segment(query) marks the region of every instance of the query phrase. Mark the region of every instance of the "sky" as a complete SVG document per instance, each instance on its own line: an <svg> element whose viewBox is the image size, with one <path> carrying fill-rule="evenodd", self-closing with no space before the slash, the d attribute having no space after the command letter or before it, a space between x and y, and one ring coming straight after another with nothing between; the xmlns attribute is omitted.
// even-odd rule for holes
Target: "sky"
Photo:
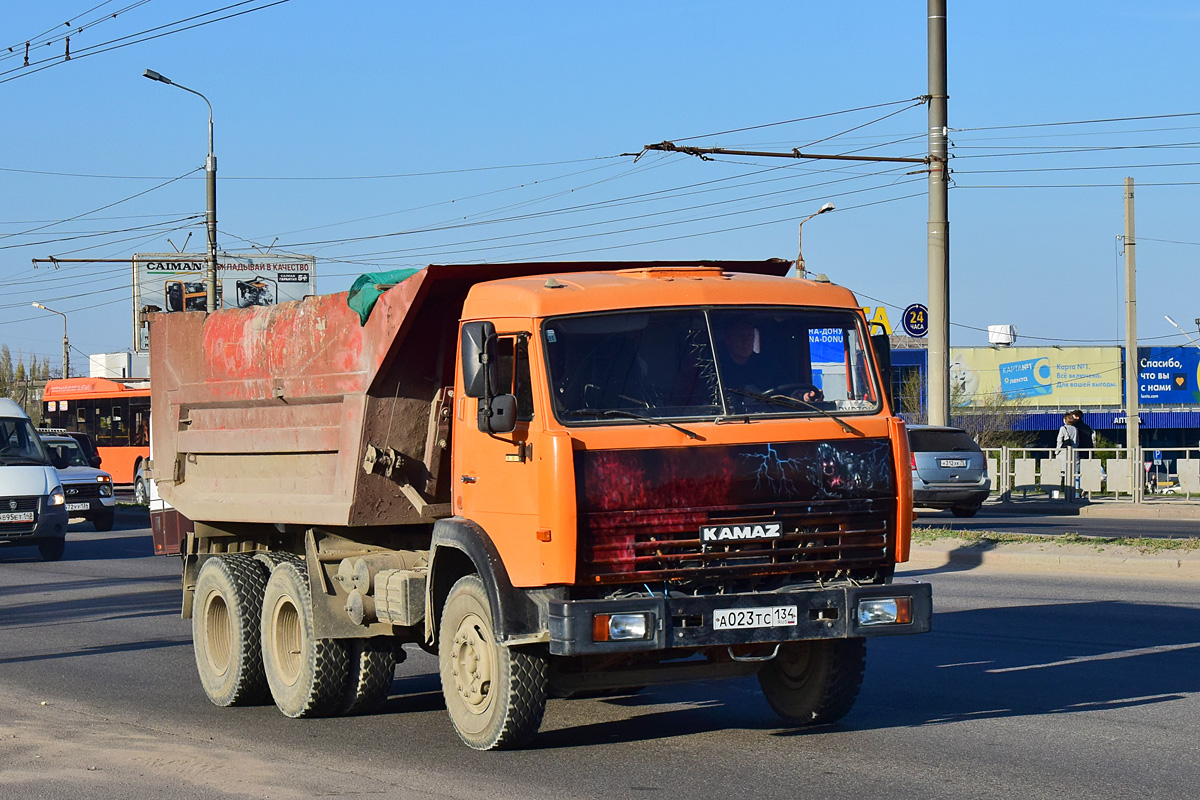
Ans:
<svg viewBox="0 0 1200 800"><path fill-rule="evenodd" d="M88 353L124 351L132 346L131 268L119 262L33 266L34 257L125 259L138 252L203 251L208 109L199 97L141 77L147 67L205 95L213 105L218 163L218 244L228 252L282 251L315 255L318 292L343 291L359 273L436 263L539 260L796 259L798 222L830 201L837 209L804 224L805 265L854 290L863 306L885 306L896 324L903 306L927 301L927 178L917 165L645 153L642 146L666 140L704 147L921 157L928 152L926 3L916 0L865 2L459 3L292 0L44 0L9 4L0 27L0 344L60 365L63 318L31 307L35 301L66 314L75 373ZM1196 336L1200 189L1199 6L1190 2L949 2L947 26L952 187L949 195L952 346L986 345L988 324L1015 324L1020 345L1123 344L1123 178L1135 178L1138 331L1141 344L1186 344L1165 314Z"/></svg>

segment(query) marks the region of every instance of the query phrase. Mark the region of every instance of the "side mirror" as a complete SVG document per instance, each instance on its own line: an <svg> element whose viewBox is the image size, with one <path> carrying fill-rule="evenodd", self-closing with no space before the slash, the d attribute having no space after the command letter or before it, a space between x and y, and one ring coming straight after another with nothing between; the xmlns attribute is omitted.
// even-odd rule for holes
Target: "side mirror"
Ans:
<svg viewBox="0 0 1200 800"><path fill-rule="evenodd" d="M515 430L517 405L516 397L512 394L503 394L491 398L491 402L487 404L481 402L478 414L478 427L481 432L490 433L509 433Z"/></svg>
<svg viewBox="0 0 1200 800"><path fill-rule="evenodd" d="M497 366L495 356L496 333L494 324L489 321L464 323L462 327L460 355L463 373L464 395L474 398L484 398L490 395L496 382L496 372Z"/></svg>
<svg viewBox="0 0 1200 800"><path fill-rule="evenodd" d="M98 455L92 455L89 459L90 466L96 469L100 468L102 461L101 457Z"/></svg>
<svg viewBox="0 0 1200 800"><path fill-rule="evenodd" d="M888 399L889 405L893 413L898 413L895 402L892 373L890 336L885 333L871 335L872 346L880 373L880 378L883 382L883 389Z"/></svg>
<svg viewBox="0 0 1200 800"><path fill-rule="evenodd" d="M58 448L51 448L50 457L52 465L57 469L67 469L69 466L69 462L66 456L62 454L61 450Z"/></svg>

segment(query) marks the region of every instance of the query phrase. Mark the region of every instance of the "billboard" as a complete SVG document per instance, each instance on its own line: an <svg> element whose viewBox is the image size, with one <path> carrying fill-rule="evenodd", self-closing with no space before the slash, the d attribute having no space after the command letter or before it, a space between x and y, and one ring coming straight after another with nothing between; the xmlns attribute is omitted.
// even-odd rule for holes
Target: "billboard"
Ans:
<svg viewBox="0 0 1200 800"><path fill-rule="evenodd" d="M218 253L216 294L218 308L242 308L277 304L315 294L315 257L310 255L252 253L248 254ZM207 310L207 288L205 278L208 262L207 254L167 253L151 253L133 255L133 285L134 319L139 320L141 310L149 305L166 312ZM135 322L134 350L139 353L146 349L147 343L145 326Z"/></svg>
<svg viewBox="0 0 1200 800"><path fill-rule="evenodd" d="M956 404L978 406L999 400L1016 402L1031 408L1046 407L1067 409L1077 407L1120 404L1121 398L1122 365L1121 350L1117 347L977 347L973 348L952 348L950 370L952 399Z"/></svg>
<svg viewBox="0 0 1200 800"><path fill-rule="evenodd" d="M1138 349L1138 368L1139 402L1148 405L1192 405L1200 403L1200 348L1178 346L1174 347L1144 347Z"/></svg>

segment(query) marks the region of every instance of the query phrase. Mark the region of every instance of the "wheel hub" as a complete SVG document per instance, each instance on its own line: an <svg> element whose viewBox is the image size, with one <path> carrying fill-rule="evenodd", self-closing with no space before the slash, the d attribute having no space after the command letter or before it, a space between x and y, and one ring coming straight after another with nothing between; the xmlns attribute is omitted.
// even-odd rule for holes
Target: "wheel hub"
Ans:
<svg viewBox="0 0 1200 800"><path fill-rule="evenodd" d="M457 693L467 708L473 713L482 713L489 706L495 669L494 647L486 635L483 620L474 614L468 614L463 618L454 634L451 656L451 668Z"/></svg>

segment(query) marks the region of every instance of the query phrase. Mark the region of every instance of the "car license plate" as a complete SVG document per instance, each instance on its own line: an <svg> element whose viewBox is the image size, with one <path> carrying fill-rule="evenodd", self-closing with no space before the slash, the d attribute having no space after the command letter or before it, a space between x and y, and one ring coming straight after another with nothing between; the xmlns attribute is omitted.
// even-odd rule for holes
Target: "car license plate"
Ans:
<svg viewBox="0 0 1200 800"><path fill-rule="evenodd" d="M941 468L966 468L969 462L965 459L939 459L938 463Z"/></svg>
<svg viewBox="0 0 1200 800"><path fill-rule="evenodd" d="M85 503L70 503L66 504L66 509L68 512L77 511L87 511L90 507L89 503L83 502Z"/></svg>
<svg viewBox="0 0 1200 800"><path fill-rule="evenodd" d="M34 512L12 512L0 513L0 522L8 522L12 523L21 522L34 522Z"/></svg>
<svg viewBox="0 0 1200 800"><path fill-rule="evenodd" d="M786 606L731 609L721 609L713 611L713 630L745 629L771 627L796 626L798 621L797 605Z"/></svg>

